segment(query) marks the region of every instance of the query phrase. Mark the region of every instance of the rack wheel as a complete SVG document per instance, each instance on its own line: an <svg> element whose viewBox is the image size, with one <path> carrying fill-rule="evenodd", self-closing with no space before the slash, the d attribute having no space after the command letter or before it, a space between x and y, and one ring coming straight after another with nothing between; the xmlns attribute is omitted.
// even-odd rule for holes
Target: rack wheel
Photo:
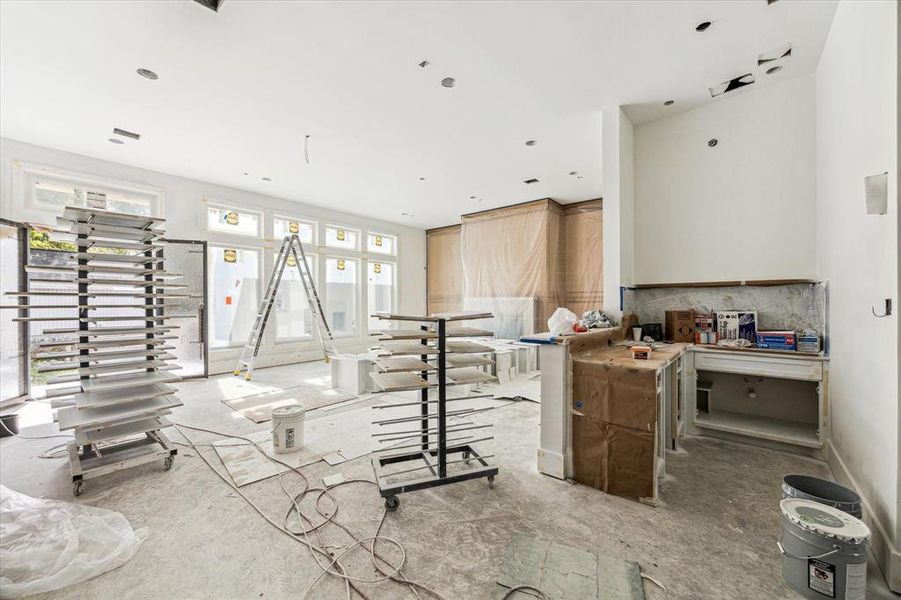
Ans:
<svg viewBox="0 0 901 600"><path fill-rule="evenodd" d="M471 463L470 458L470 452L466 451L462 453L462 459L464 460L464 464L468 465Z"/></svg>
<svg viewBox="0 0 901 600"><path fill-rule="evenodd" d="M83 491L83 480L73 481L73 495L77 497L78 496L82 495Z"/></svg>
<svg viewBox="0 0 901 600"><path fill-rule="evenodd" d="M392 512L396 511L399 506L399 500L397 496L390 496L385 499L385 507L387 511Z"/></svg>
<svg viewBox="0 0 901 600"><path fill-rule="evenodd" d="M170 455L164 459L164 469L169 471L172 467L174 462L174 456Z"/></svg>
<svg viewBox="0 0 901 600"><path fill-rule="evenodd" d="M495 485L494 487L495 476L493 475L487 477L489 490L490 489L494 489Z"/></svg>

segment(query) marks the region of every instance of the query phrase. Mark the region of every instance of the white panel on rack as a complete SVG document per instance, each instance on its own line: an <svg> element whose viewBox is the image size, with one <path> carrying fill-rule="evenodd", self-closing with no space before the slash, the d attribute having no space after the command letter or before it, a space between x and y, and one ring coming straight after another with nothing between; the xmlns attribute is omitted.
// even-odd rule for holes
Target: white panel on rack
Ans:
<svg viewBox="0 0 901 600"><path fill-rule="evenodd" d="M63 408L58 411L59 430L65 430L77 427L82 428L95 427L107 424L116 424L169 412L171 409L183 405L177 396L169 395L119 404L82 409L75 407Z"/></svg>
<svg viewBox="0 0 901 600"><path fill-rule="evenodd" d="M74 396L75 405L80 409L120 404L140 400L144 400L161 396L170 395L177 391L174 387L164 384L152 384L132 388L85 392Z"/></svg>

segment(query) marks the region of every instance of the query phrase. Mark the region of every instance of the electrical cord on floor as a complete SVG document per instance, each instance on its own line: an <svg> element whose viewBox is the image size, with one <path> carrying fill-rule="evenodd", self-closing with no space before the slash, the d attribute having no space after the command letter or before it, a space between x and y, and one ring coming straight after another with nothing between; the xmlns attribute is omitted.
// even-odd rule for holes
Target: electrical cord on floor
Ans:
<svg viewBox="0 0 901 600"><path fill-rule="evenodd" d="M506 600L514 593L520 591L529 591L537 593L542 600L548 600L547 595L541 590L535 587L527 585L520 585L509 589L507 593L503 596L501 600Z"/></svg>
<svg viewBox="0 0 901 600"><path fill-rule="evenodd" d="M173 423L176 429L213 472L228 485L273 527L309 548L315 561L322 571L302 597L306 598L326 573L338 577L345 583L347 598L351 598L351 589L362 597L367 599L356 583L376 583L388 580L407 585L416 597L420 598L417 588L440 600L444 600L441 595L427 587L406 577L402 570L407 555L399 541L379 534L387 512L383 513L379 526L374 536L359 539L344 525L335 520L338 509L338 503L326 488L311 488L309 481L300 469L268 455L261 446L249 438L182 424ZM200 445L196 444L182 431L183 428L243 441L255 447L266 459L289 469L300 477L304 485L303 492L294 495L287 490L281 471L278 477L282 489L292 502L286 514L284 525L280 525L267 515L232 482L216 469L212 464L198 449ZM374 568L383 576L379 578L362 578L349 575L341 563L341 558L357 546L365 548L367 541ZM319 529L328 523L332 523L348 533L355 541L336 557L326 550L319 535ZM375 552L376 541L386 541L401 549L402 557L399 565L395 566ZM300 503L311 491L319 491L315 504L316 509L323 521L317 525L300 510ZM302 531L294 531L287 527L288 518L292 512L296 513L303 527ZM323 495L329 495L334 505L334 510L329 514L322 511L319 505ZM376 486L376 482L363 479L354 479L337 484L331 488L353 483L365 483ZM314 544L309 537L310 532L317 536L319 544ZM330 560L329 564L322 564L317 553ZM385 564L387 571L379 565L376 558Z"/></svg>

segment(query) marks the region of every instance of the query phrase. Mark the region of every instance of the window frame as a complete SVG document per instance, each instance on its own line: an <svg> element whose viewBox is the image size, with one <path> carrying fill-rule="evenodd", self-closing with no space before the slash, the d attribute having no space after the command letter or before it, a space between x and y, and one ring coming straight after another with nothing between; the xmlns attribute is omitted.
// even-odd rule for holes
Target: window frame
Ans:
<svg viewBox="0 0 901 600"><path fill-rule="evenodd" d="M88 187L100 188L100 191L130 192L150 196L150 216L166 218L166 193L164 188L88 173L57 168L45 165L14 160L12 169L13 197L22 209L39 213L59 215L59 208L44 205L37 202L32 191L34 182L42 178L47 178L66 181Z"/></svg>
<svg viewBox="0 0 901 600"><path fill-rule="evenodd" d="M393 270L392 281L392 311L398 312L399 287L398 262L395 256L392 260L373 260L371 257L366 259L365 283L366 291L366 307L364 315L367 326L367 334L372 330L369 326L371 317L370 306L368 272L370 263L386 264L390 264ZM376 328L375 330L385 329L387 325Z"/></svg>
<svg viewBox="0 0 901 600"><path fill-rule="evenodd" d="M208 253L207 276L208 296L205 301L209 307L206 316L207 341L210 352L220 352L231 351L242 348L246 343L219 345L213 345L212 322L215 304L212 297L213 291L213 283L209 280L213 273L211 266L214 248L235 249L258 252L257 262L259 275L256 286L257 306L262 299L262 285L265 275L265 260L264 255L267 250L266 246L252 246L237 244L217 240L207 242Z"/></svg>
<svg viewBox="0 0 901 600"><path fill-rule="evenodd" d="M357 256L363 252L363 246L362 242L363 234L363 229L337 224L333 222L325 222L324 225L322 241L320 245L329 253L342 252L353 253ZM328 229L351 231L357 234L355 247L352 248L339 246L328 245Z"/></svg>
<svg viewBox="0 0 901 600"><path fill-rule="evenodd" d="M281 313L274 310L270 318L274 317L275 324L273 337L275 346L314 342L318 341L319 336L318 329L314 322L310 334L297 337L280 338L278 334L278 326ZM320 254L313 252L306 254L308 264L313 271L313 278L317 287L317 292L319 292L320 265L319 264ZM273 268L278 255L278 249L270 248L270 253L273 263ZM284 276L280 284L280 288L285 283ZM312 306L306 308L312 312ZM287 269L296 267L291 267L286 264Z"/></svg>
<svg viewBox="0 0 901 600"><path fill-rule="evenodd" d="M373 230L366 230L366 252L370 254L381 256L391 257L394 261L384 261L387 262L391 262L396 261L398 254L398 244L399 236L396 234L386 233ZM369 247L369 236L380 236L383 238L390 238L393 242L393 248L391 252L381 252L377 250L371 250Z"/></svg>
<svg viewBox="0 0 901 600"><path fill-rule="evenodd" d="M364 301L369 302L363 290L362 279L362 268L365 262L364 257L329 253L321 253L322 267L319 292L321 297L326 318L328 318L329 306L329 299L327 273L328 259L355 261L357 268L355 283L357 290L354 296L355 304L353 318L356 324L352 333L337 333L331 321L329 325L335 339L350 339L358 337L362 338L368 335L368 319L364 320L366 327L360 327L362 305Z"/></svg>
<svg viewBox="0 0 901 600"><path fill-rule="evenodd" d="M218 236L235 237L246 240L253 239L262 240L265 226L264 219L264 211L260 210L241 208L236 208L228 205L235 204L220 199L204 198L204 205L202 225L202 229L211 235ZM209 213L210 209L216 209L227 211L235 212L239 214L251 214L257 216L257 225L255 233L246 233L211 227L209 223Z"/></svg>
<svg viewBox="0 0 901 600"><path fill-rule="evenodd" d="M275 225L275 220L279 220L294 221L312 226L313 234L313 238L311 242L304 242L301 240L305 247L305 252L308 248L313 251L317 247L320 236L319 228L320 224L318 220L305 217L290 216L283 213L273 212L270 219L272 226L272 236L277 246L283 238L277 238L274 233Z"/></svg>

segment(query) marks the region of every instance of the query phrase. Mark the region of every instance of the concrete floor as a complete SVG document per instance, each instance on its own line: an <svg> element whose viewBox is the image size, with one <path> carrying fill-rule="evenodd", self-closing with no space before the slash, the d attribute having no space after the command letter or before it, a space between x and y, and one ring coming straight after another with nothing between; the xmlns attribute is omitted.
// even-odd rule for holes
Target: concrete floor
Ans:
<svg viewBox="0 0 901 600"><path fill-rule="evenodd" d="M539 423L538 404L521 402L479 414L474 420L493 423L500 474L492 491L483 479L402 495L400 508L386 517L381 534L399 540L406 549L405 575L440 593L447 600L496 598L496 582L507 545L516 532L639 563L643 571L667 587L668 594L645 581L647 598L703 599L800 598L783 583L776 541L780 534L778 505L781 476L790 472L830 477L826 464L791 454L705 438L686 438L682 450L667 455L667 477L661 484L661 506L654 508L538 474L535 462ZM0 441L2 457L1 483L22 493L83 503L122 512L136 528L148 528L149 536L133 559L121 567L82 584L35 598L72 599L218 598L225 599L301 597L320 572L306 547L271 528L192 451L182 448L171 472L153 464L89 481L83 496L73 500L67 461L36 458L41 451L62 440L7 439ZM179 384L184 403L172 420L236 434L246 434L268 429L234 413L219 401L302 381L328 383L328 372L322 363L258 370L251 385L229 375ZM337 519L360 537L372 535L383 515L383 502L372 484L349 484L333 491L340 507ZM241 488L271 517L280 523L289 503L275 478ZM340 471L346 478L373 479L368 456L335 466L320 462L302 469L315 486L322 476ZM361 585L370 599L414 598L409 589L394 582ZM327 576L308 597L317 599L346 598L343 583ZM351 573L371 578L369 554L356 549L345 563ZM376 398L337 410L309 412L307 418L341 418L354 411L367 411ZM339 549L352 543L347 534L332 525L323 529L324 543ZM869 598L891 598L880 573L871 566ZM46 420L48 406L34 403L25 408L23 423ZM54 434L55 425L45 424L24 428L23 435ZM207 434L190 433L196 443L219 440ZM200 448L220 471L222 467L211 448ZM300 489L296 474L284 477L293 492ZM389 557L398 555L387 543L379 550Z"/></svg>

